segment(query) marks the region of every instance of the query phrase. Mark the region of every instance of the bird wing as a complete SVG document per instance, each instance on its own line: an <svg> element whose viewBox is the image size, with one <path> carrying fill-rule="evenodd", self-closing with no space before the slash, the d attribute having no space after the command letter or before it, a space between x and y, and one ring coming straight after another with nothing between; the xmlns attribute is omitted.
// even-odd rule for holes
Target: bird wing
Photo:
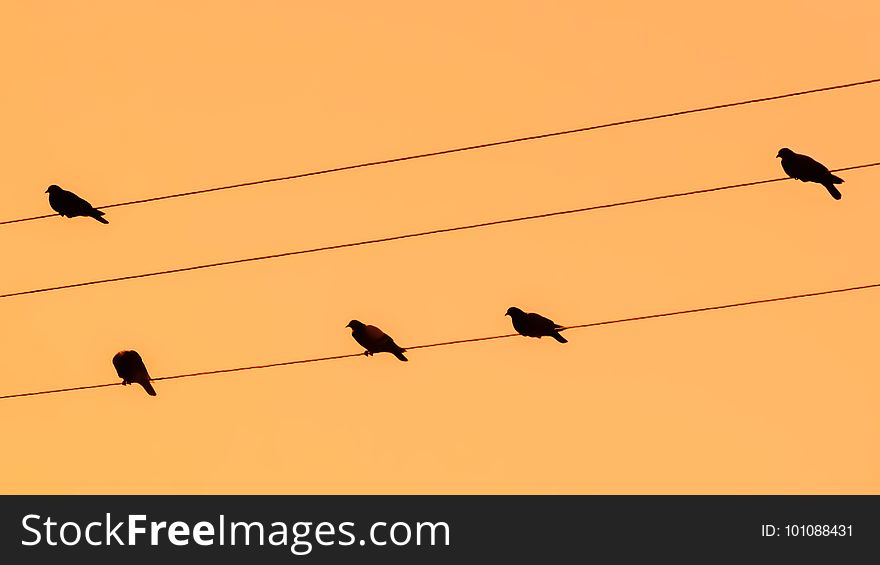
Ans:
<svg viewBox="0 0 880 565"><path fill-rule="evenodd" d="M359 339L357 342L373 353L403 351L394 341L392 338L377 327L369 325L365 327L362 335L363 341Z"/></svg>
<svg viewBox="0 0 880 565"><path fill-rule="evenodd" d="M64 191L60 194L63 196L63 204L68 210L72 212L85 213L93 210L93 206L89 202L72 192L68 191Z"/></svg>
<svg viewBox="0 0 880 565"><path fill-rule="evenodd" d="M829 175L829 171L827 167L807 155L796 154L794 158L795 169L798 175L796 178L802 179L819 181L825 178Z"/></svg>
<svg viewBox="0 0 880 565"><path fill-rule="evenodd" d="M561 326L559 326L549 319L536 313L530 313L528 316L529 323L533 329L543 331L552 331Z"/></svg>
<svg viewBox="0 0 880 565"><path fill-rule="evenodd" d="M367 325L364 330L364 335L365 339L370 345L370 347L380 347L392 341L391 338L380 329L371 325Z"/></svg>

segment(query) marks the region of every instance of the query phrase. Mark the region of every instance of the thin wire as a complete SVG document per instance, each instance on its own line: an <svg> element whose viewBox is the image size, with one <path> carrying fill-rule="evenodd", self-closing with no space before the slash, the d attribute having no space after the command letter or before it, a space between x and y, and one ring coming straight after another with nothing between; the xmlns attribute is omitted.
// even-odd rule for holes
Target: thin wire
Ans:
<svg viewBox="0 0 880 565"><path fill-rule="evenodd" d="M0 294L0 299L124 281L212 268L329 251L434 235L475 229L533 220L555 217L662 200L772 183L789 180L786 176L776 178L728 185L637 199L532 215L511 218L405 234L313 248L190 266L131 275L122 276ZM876 162L830 170L837 172L880 166L880 162Z"/></svg>
<svg viewBox="0 0 880 565"><path fill-rule="evenodd" d="M869 284L814 292L733 303L624 318L566 326L562 329L567 330L580 329L675 316L785 301L878 288L880 288L880 283ZM155 378L151 381L160 381L220 374L328 361L359 357L364 354L358 353L288 361L274 363L196 372ZM504 334L492 336L464 339L413 346L406 348L407 351L512 338L520 334ZM14 394L0 396L0 400L108 387L121 385L121 382L109 383Z"/></svg>
<svg viewBox="0 0 880 565"><path fill-rule="evenodd" d="M433 157L506 145L579 133L697 113L771 101L811 94L872 84L880 82L880 78L866 80L782 94L672 112L592 125L578 128L496 141L381 160L366 162L284 176L208 188L98 206L99 209L104 209L141 204L232 189L303 178L351 170ZM9 220L0 221L0 225L18 223L55 217L56 213Z"/></svg>

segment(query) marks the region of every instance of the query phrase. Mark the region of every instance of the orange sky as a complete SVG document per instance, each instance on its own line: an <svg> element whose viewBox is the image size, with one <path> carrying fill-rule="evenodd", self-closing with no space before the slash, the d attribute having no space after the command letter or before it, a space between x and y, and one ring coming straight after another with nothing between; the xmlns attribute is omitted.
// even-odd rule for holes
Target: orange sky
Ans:
<svg viewBox="0 0 880 565"><path fill-rule="evenodd" d="M568 128L877 77L877 2L742 1L723 8L707 2L342 2L95 2L9 3L2 25L2 220L50 212L43 190L53 182L103 204ZM12 493L879 493L880 467L876 336L880 290L573 331L567 345L526 338L413 351L406 365L389 355L157 383L158 398L124 387L0 401L0 425L5 431L0 491ZM0 394L115 381L111 358L118 349L137 348L155 376L360 351L344 326L352 318L379 325L404 346L510 332L506 309L513 304L569 324L880 282L875 254L878 170L844 172L843 201L835 202L818 186L793 181L554 219L0 301ZM620 128L107 211L108 227L88 219L51 219L0 227L1 293L304 248L780 176L776 150L785 145L836 168L877 161L880 88L875 85Z"/></svg>

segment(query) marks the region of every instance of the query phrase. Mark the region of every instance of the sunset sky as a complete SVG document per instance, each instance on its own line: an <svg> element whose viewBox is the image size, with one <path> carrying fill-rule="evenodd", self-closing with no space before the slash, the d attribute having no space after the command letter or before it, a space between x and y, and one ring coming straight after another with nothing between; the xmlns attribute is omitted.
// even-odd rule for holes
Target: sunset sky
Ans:
<svg viewBox="0 0 880 565"><path fill-rule="evenodd" d="M828 86L879 77L876 1L606 2L311 2L251 1L6 3L0 29L3 60L0 221L51 213L44 190L54 182L99 205ZM569 331L569 343L519 338L410 351L408 364L387 355L157 382L155 399L133 386L0 400L3 439L1 493L880 493L880 383L877 354L880 289ZM345 325L353 318L381 327L404 346L510 333L509 306L535 311L569 325L880 282L878 255L879 167L841 173L843 200L833 201L821 186L791 181L517 224L0 300L0 395L118 381L110 359L120 349L137 349L154 377L360 352ZM0 294L778 177L783 174L775 153L784 145L835 168L880 161L880 84L414 161L107 210L108 226L87 218L53 218L0 226Z"/></svg>

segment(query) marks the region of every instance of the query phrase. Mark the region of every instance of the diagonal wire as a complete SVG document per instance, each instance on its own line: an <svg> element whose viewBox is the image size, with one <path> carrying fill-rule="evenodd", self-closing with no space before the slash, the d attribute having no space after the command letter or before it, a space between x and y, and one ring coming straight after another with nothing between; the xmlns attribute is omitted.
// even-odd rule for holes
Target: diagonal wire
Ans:
<svg viewBox="0 0 880 565"><path fill-rule="evenodd" d="M458 226L338 244L333 245L223 261L129 275L80 282L0 294L0 299L64 290L69 289L186 272L245 263L249 263L294 256L376 244L453 232L469 230L540 219L550 218L624 206L695 195L779 182L790 179L783 177L760 180L637 199L564 210ZM833 169L832 172L838 172L880 166L880 162Z"/></svg>
<svg viewBox="0 0 880 565"><path fill-rule="evenodd" d="M775 95L652 115L558 131L489 142L374 161L370 161L278 177L213 187L147 198L97 206L103 209L141 204L176 198L186 197L214 192L310 177L352 170L458 153L592 131L686 115L771 101L806 95L880 83L880 77L865 80ZM53 217L57 214L46 214L36 216L0 221L0 225L20 223Z"/></svg>
<svg viewBox="0 0 880 565"><path fill-rule="evenodd" d="M880 288L880 282L862 285L761 299L652 314L565 326L563 330L573 330L646 320L735 308L755 305L794 300ZM151 381L158 381L187 378L271 368L360 357L361 353L295 360L265 364L196 372L155 378ZM117 382L20 393L0 396L0 400L117 386L123 383ZM463 339L412 346L407 348L407 351L512 338L519 334L504 334L491 336Z"/></svg>

